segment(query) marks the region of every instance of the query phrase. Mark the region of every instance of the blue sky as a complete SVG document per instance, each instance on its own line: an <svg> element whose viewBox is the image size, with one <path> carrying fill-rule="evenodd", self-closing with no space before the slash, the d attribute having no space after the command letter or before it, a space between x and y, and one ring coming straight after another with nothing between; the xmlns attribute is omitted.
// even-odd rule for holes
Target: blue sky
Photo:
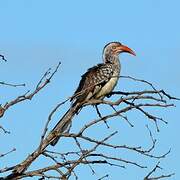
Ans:
<svg viewBox="0 0 180 180"><path fill-rule="evenodd" d="M2 153L7 151L13 147L17 148L16 152L0 160L6 165L19 162L36 147L39 141L43 126L51 109L60 101L72 95L80 79L81 74L85 72L87 68L101 62L101 55L103 46L110 41L119 41L127 45L135 51L137 55L135 58L126 54L122 54L122 75L130 75L141 79L145 79L153 83L158 87L166 90L173 95L180 97L179 73L180 61L180 25L178 24L180 15L179 9L180 3L178 0L166 1L168 0L152 0L122 1L118 0L106 1L99 0L83 1L84 0L68 1L28 0L4 1L1 0L0 11L0 54L4 54L9 61L6 63L0 62L0 81L26 83L26 87L17 89L8 87L0 87L0 92L1 96L0 103L4 103L19 95L29 89L33 89L43 73L50 67L55 67L59 60L62 62L61 68L50 85L41 92L34 100L17 105L10 109L0 123L4 127L11 131L10 135L1 135L0 145ZM163 152L171 147L172 151L170 155L162 161L164 172L170 173L175 171L176 175L170 179L176 180L180 179L180 171L178 162L180 147L178 140L180 123L179 118L180 103L176 103L177 107L168 109L161 112L154 110L153 112L162 115L170 123L166 126L162 124L160 133L156 134L159 141L158 151ZM143 172L135 167L127 166L127 170L108 167L98 168L97 176L88 176L95 179L107 171L112 173L110 179L141 179L146 171ZM138 125L132 130L123 123L119 125L120 131L124 133L122 140L124 142L131 142L132 135L137 133L137 142L145 143L143 138L146 131L144 125L148 122L144 117L140 117L141 125L138 120L133 123ZM134 85L128 84L124 81L120 81L116 89L132 91ZM84 110L78 118L84 119L88 110ZM81 176L80 180L87 176L90 171L86 170ZM68 105L59 113L60 116L68 106ZM135 113L130 118L136 117Z"/></svg>

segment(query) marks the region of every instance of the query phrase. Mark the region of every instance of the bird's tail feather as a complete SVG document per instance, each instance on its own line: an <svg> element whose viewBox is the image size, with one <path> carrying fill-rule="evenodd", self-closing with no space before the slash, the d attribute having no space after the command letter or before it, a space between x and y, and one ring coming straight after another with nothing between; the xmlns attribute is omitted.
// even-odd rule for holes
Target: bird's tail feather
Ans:
<svg viewBox="0 0 180 180"><path fill-rule="evenodd" d="M58 131L56 132L61 133L65 132L65 129L66 131L68 127L71 123L73 117L78 111L79 107L75 106L72 106L64 115L55 126L51 132L53 132ZM52 146L55 146L57 143L60 137L61 136L57 136L51 143Z"/></svg>

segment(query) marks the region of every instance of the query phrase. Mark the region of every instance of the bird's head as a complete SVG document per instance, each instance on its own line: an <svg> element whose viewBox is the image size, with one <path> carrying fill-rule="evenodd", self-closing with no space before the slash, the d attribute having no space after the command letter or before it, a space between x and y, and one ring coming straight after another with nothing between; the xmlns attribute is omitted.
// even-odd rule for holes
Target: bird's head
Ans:
<svg viewBox="0 0 180 180"><path fill-rule="evenodd" d="M111 58L116 57L118 57L119 54L124 52L129 53L135 56L136 55L134 51L128 47L124 45L123 45L119 42L111 42L107 44L106 44L103 50L103 59L105 63L109 61L110 62L111 62Z"/></svg>

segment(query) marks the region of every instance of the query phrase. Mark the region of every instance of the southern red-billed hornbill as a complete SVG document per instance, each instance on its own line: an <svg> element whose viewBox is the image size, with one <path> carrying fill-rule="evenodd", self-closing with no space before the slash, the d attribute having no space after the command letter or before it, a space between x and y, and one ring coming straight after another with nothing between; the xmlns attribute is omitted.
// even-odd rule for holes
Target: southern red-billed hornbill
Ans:
<svg viewBox="0 0 180 180"><path fill-rule="evenodd" d="M72 117L76 114L84 102L86 101L86 102L91 99L102 99L111 92L112 92L118 81L120 75L121 65L119 59L119 54L124 52L129 53L133 55L135 55L134 51L119 42L110 42L104 47L103 52L103 63L97 65L89 69L88 70L82 77L78 87L73 96L71 100L73 102L71 107L59 121L56 125L52 131L53 132L58 132L58 134L63 133L68 127L71 122ZM61 136L57 136L52 140L51 144L53 147L57 143L60 137Z"/></svg>

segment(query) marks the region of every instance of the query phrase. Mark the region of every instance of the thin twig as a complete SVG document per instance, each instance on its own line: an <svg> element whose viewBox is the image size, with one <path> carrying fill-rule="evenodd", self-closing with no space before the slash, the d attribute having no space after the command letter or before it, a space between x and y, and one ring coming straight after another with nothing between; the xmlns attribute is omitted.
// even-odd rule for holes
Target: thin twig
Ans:
<svg viewBox="0 0 180 180"><path fill-rule="evenodd" d="M0 158L5 156L17 150L15 149L17 148L13 148L13 149L3 154L0 154Z"/></svg>
<svg viewBox="0 0 180 180"><path fill-rule="evenodd" d="M0 129L2 129L5 134L10 134L10 131L8 131L4 128L1 126L0 125ZM1 112L1 108L0 106L0 110Z"/></svg>
<svg viewBox="0 0 180 180"><path fill-rule="evenodd" d="M6 61L5 56L0 54L0 56L2 59L2 60L6 62L7 60Z"/></svg>
<svg viewBox="0 0 180 180"><path fill-rule="evenodd" d="M160 162L158 162L154 168L148 173L144 179L145 180L156 180L164 178L167 178L172 176L176 174L174 173L172 173L167 175L163 175L155 177L150 177L151 175L157 171L157 169L163 169L159 166Z"/></svg>
<svg viewBox="0 0 180 180"><path fill-rule="evenodd" d="M8 83L1 81L0 80L0 84L3 85L14 87L19 87L23 86L24 87L25 86L24 82L23 84L14 84Z"/></svg>
<svg viewBox="0 0 180 180"><path fill-rule="evenodd" d="M46 123L44 128L43 133L41 136L40 148L42 145L42 143L45 136L48 130L48 126L52 118L52 117L54 114L60 107L61 106L66 103L69 99L68 97L67 99L62 102L61 102L57 105L56 106L51 112L48 117L48 119Z"/></svg>
<svg viewBox="0 0 180 180"><path fill-rule="evenodd" d="M55 69L50 76L51 77L48 77L47 76L45 81L42 81L45 77L44 75L47 74L45 75L49 75L49 73L45 73L43 76L43 78L41 78L41 79L38 83L38 84L35 89L31 94L30 91L28 91L22 95L9 102L8 102L3 106L1 107L2 111L1 113L0 111L0 117L2 117L7 109L14 105L26 100L30 100L41 90L48 84L54 75L57 71L61 63L62 62L59 62Z"/></svg>

